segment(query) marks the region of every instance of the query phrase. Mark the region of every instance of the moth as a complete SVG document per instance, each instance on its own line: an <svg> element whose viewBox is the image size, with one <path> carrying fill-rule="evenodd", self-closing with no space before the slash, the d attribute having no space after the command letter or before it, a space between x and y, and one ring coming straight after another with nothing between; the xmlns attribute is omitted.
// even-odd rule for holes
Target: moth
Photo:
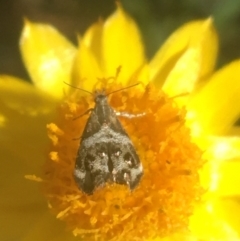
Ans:
<svg viewBox="0 0 240 241"><path fill-rule="evenodd" d="M94 94L94 98L95 104L94 108L88 110L86 113L91 112L81 137L80 144L77 154L74 172L74 178L78 187L86 194L93 194L94 191L102 187L104 187L107 182L127 185L130 190L134 190L139 183L143 173L143 168L132 142L120 122L114 109L108 104L108 94L103 91L96 91Z"/></svg>

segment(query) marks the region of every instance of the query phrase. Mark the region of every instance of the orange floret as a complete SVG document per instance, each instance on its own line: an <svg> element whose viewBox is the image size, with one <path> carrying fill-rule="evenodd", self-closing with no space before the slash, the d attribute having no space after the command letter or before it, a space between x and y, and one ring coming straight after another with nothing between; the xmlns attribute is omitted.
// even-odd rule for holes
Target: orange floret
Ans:
<svg viewBox="0 0 240 241"><path fill-rule="evenodd" d="M58 219L64 220L75 235L90 240L144 240L156 237L163 237L172 233L186 230L188 226L188 218L192 214L194 205L199 201L203 191L200 185L198 172L204 163L201 150L191 140L190 130L185 125L185 110L178 108L173 98L169 98L161 91L152 86L147 86L146 88L134 87L124 91L115 93L109 96L109 103L115 110L138 114L143 112L147 114L137 118L127 119L123 117L118 117L132 140L144 167L144 174L139 186L132 193L127 186L109 183L103 188L95 191L93 195L87 195L78 189L73 177L73 173L77 151L79 147L80 137L86 123L87 115L81 117L75 120L73 118L79 116L94 105L92 97L84 94L80 91L74 93L66 98L64 102L59 108L59 118L52 124L47 125L49 137L52 141L49 158L46 163L44 171L45 175L43 184L43 190L49 202L49 206ZM111 86L106 92L122 88L116 84Z"/></svg>

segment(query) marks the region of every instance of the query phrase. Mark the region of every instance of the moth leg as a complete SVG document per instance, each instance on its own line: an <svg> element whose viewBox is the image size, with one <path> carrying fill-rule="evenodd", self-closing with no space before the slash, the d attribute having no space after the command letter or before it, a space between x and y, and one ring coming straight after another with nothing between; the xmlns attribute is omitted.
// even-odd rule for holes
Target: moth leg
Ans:
<svg viewBox="0 0 240 241"><path fill-rule="evenodd" d="M146 112L139 113L135 114L133 114L126 112L121 112L115 111L115 114L118 116L129 118L129 119L134 118L138 118L146 115Z"/></svg>
<svg viewBox="0 0 240 241"><path fill-rule="evenodd" d="M92 111L93 111L93 108L91 108L89 109L79 116L78 116L72 119L75 120L87 114Z"/></svg>

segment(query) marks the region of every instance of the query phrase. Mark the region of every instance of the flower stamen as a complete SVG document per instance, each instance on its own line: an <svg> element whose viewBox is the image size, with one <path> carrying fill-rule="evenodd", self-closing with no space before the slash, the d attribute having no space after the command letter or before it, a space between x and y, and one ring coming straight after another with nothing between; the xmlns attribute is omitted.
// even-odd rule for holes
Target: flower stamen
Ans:
<svg viewBox="0 0 240 241"><path fill-rule="evenodd" d="M151 237L166 235L187 228L188 218L192 213L194 205L200 197L203 191L199 183L198 169L204 164L201 158L202 153L196 145L192 143L189 129L185 125L185 111L178 108L173 99L169 98L162 92L149 85L145 89L138 87L115 93L109 96L109 102L112 107L117 110L130 113L146 113L137 118L127 119L120 115L119 117L123 125L133 142L144 166L144 175L140 184L134 191L130 192L127 186L108 183L103 187L98 188L92 195L87 195L78 189L73 177L73 172L77 153L80 142L72 139L81 135L88 117L85 115L73 121L70 117L78 116L89 108L90 96L73 95L68 97L59 108L59 118L56 123L47 126L52 144L50 157L45 166L45 175L43 188L52 210L60 220L65 220L74 235L91 240L140 240ZM121 86L114 86L114 89L121 89ZM66 202L68 196L72 198ZM112 92L111 87L107 92ZM110 82L107 86L111 86Z"/></svg>

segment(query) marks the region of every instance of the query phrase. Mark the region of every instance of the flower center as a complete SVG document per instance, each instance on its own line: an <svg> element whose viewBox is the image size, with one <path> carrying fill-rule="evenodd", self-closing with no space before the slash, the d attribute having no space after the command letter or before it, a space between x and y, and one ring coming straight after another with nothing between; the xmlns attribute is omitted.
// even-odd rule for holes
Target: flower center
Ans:
<svg viewBox="0 0 240 241"><path fill-rule="evenodd" d="M158 236L164 236L177 231L185 230L188 224L188 218L192 213L194 205L203 192L199 182L198 170L203 165L202 154L198 147L191 140L190 131L185 125L185 109L179 109L173 99L168 98L165 94L151 86L144 87L138 86L108 96L108 103L115 110L120 112L129 113L132 118L127 118L123 115L118 117L122 125L132 142L143 166L144 173L138 186L131 191L126 180L122 185L107 179L106 183L95 190L89 195L81 190L74 179L75 164L82 134L86 125L87 120L91 114L81 115L94 106L92 96L83 94L79 91L72 93L59 108L59 116L56 122L48 125L48 135L52 142L49 158L44 167L43 189L52 210L58 218L65 221L72 231L74 235L78 235L87 240L142 240ZM121 85L107 90L108 93L121 87ZM115 169L111 166L113 175Z"/></svg>

